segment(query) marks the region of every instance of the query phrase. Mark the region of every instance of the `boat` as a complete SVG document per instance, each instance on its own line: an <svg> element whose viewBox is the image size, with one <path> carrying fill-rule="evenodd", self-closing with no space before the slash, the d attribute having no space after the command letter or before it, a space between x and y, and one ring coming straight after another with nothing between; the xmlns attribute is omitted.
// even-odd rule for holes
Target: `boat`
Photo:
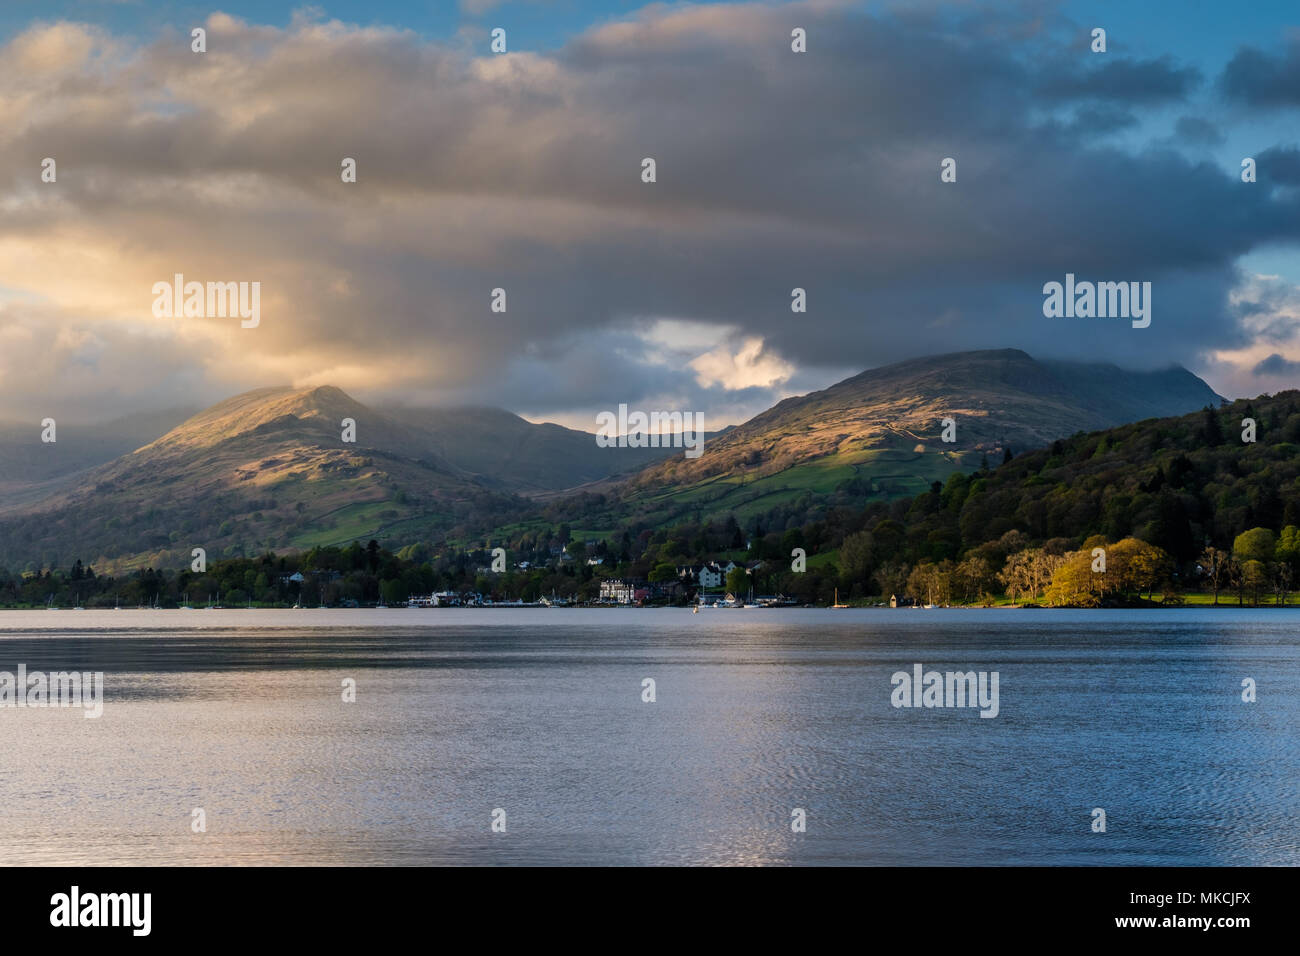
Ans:
<svg viewBox="0 0 1300 956"><path fill-rule="evenodd" d="M834 594L835 594L834 601L831 607L833 609L848 609L850 605L842 604L838 603L838 588L836 588Z"/></svg>

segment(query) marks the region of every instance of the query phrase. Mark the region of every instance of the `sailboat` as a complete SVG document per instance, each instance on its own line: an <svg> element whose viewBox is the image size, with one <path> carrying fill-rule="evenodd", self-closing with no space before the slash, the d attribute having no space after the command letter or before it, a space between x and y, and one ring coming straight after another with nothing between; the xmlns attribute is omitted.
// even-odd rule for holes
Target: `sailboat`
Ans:
<svg viewBox="0 0 1300 956"><path fill-rule="evenodd" d="M842 604L838 603L838 588L836 588L834 593L835 593L834 603L831 605L832 609L848 609L850 605Z"/></svg>
<svg viewBox="0 0 1300 956"><path fill-rule="evenodd" d="M58 608L53 605L53 598L54 596L52 592L48 597L47 604L47 610L57 610Z"/></svg>

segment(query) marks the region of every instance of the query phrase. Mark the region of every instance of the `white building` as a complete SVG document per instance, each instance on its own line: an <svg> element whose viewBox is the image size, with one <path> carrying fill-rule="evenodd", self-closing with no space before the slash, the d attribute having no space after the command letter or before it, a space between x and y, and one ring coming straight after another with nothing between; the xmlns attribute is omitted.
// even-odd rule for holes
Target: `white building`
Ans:
<svg viewBox="0 0 1300 956"><path fill-rule="evenodd" d="M722 585L725 575L723 570L715 565L710 565L701 568L698 579L701 587L708 588L719 587Z"/></svg>
<svg viewBox="0 0 1300 956"><path fill-rule="evenodd" d="M611 579L600 582L599 602L604 603L629 604L633 603L635 589L631 583L620 579Z"/></svg>

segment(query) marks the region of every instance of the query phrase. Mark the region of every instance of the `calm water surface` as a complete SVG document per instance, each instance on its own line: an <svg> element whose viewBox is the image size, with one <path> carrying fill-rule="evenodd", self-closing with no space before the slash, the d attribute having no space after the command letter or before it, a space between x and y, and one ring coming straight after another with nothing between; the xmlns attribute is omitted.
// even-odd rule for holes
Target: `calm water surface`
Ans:
<svg viewBox="0 0 1300 956"><path fill-rule="evenodd" d="M105 672L104 716L86 720L78 710L0 708L0 843L7 864L1300 864L1300 611L730 610L399 610L0 612L0 670ZM982 720L975 709L894 709L889 676L916 663L938 670L999 671L1000 715ZM791 809L807 810L807 833L791 833ZM1107 811L1107 833L1090 832L1094 807ZM1257 682L1258 703L1241 702L1241 681ZM493 809L506 810L506 833L490 832ZM206 812L207 833L191 832L191 810ZM342 702L343 679L356 680L356 703ZM656 681L657 702L641 702L646 677Z"/></svg>

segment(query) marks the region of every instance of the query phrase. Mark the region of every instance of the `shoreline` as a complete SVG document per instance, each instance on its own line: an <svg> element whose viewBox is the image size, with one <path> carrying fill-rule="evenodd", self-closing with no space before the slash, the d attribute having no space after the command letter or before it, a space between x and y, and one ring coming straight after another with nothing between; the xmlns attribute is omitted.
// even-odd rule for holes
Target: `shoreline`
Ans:
<svg viewBox="0 0 1300 956"><path fill-rule="evenodd" d="M503 604L421 607L364 605L355 607L335 606L297 607L283 605L246 607L242 606L202 608L160 607L50 607L44 606L0 607L0 613L55 612L104 612L299 611L394 611L425 612L510 610L514 611L623 610L677 610L690 613L695 605L652 605L578 604L550 607L538 604ZM769 606L763 605L744 605L736 607L702 606L707 611L765 610L772 611L816 610L889 611L902 612L920 610L1042 610L1103 611L1126 610L1298 610L1299 602L1280 604L1193 603L1165 604L1149 602L1091 607L1072 605L1059 606L1027 604L912 606L894 608L871 605L838 606L814 604Z"/></svg>

